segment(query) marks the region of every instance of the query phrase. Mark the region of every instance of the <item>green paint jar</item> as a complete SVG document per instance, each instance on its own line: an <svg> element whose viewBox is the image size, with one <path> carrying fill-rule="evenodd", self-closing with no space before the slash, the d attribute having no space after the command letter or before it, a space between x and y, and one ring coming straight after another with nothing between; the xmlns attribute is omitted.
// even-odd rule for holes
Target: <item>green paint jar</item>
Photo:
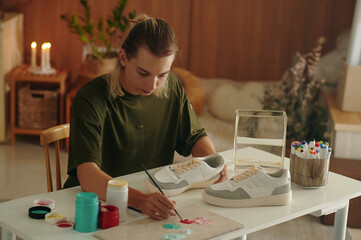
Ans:
<svg viewBox="0 0 361 240"><path fill-rule="evenodd" d="M98 195L94 193L90 192L82 192L77 194L75 213L75 229L76 231L85 233L89 232L93 232L97 230L98 220L99 204Z"/></svg>

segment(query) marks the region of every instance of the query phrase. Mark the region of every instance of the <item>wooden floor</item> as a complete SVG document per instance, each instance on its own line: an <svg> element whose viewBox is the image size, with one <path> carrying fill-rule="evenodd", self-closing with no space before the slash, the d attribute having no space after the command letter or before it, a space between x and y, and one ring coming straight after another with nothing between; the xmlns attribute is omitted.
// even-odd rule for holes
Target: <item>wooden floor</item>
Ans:
<svg viewBox="0 0 361 240"><path fill-rule="evenodd" d="M40 143L38 137L30 136L21 136L17 138L16 144L12 146L4 144L0 144L0 200L7 200L26 196L41 193L47 192L46 177L45 165L44 148ZM61 151L61 158L62 180L66 180L67 153ZM54 169L55 170L55 164L53 147L50 150L50 155ZM54 171L53 175L55 175L55 171Z"/></svg>
<svg viewBox="0 0 361 240"><path fill-rule="evenodd" d="M0 144L0 202L35 194L47 192L44 162L44 151L43 147L39 145L39 140L37 137L21 136L17 138L16 144L12 146L5 144ZM275 239L300 240L316 239L321 240L332 239L333 227L321 224L319 218L308 215L255 233L247 236L247 239L267 239L271 240ZM361 229L348 229L347 240L361 240ZM62 177L63 181L66 179L67 153L61 152ZM51 148L51 157L53 152Z"/></svg>

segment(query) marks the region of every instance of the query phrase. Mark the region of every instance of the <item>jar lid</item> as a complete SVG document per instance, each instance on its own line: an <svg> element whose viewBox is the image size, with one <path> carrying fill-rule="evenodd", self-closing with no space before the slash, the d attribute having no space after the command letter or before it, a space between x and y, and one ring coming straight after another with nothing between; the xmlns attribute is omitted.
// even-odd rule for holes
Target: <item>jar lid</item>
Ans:
<svg viewBox="0 0 361 240"><path fill-rule="evenodd" d="M51 210L49 207L43 206L36 206L34 207L29 208L28 213L29 217L35 219L44 219L46 214L52 211Z"/></svg>
<svg viewBox="0 0 361 240"><path fill-rule="evenodd" d="M50 209L54 209L55 205L55 200L47 198L40 198L42 199L37 199L33 201L34 206L46 206L50 208Z"/></svg>
<svg viewBox="0 0 361 240"><path fill-rule="evenodd" d="M96 193L88 192L82 192L77 194L76 202L78 203L87 204L95 204L99 202L98 199L98 195Z"/></svg>
<svg viewBox="0 0 361 240"><path fill-rule="evenodd" d="M72 230L74 229L75 223L70 221L59 221L55 223L55 227L60 230L66 230L64 231Z"/></svg>
<svg viewBox="0 0 361 240"><path fill-rule="evenodd" d="M108 187L110 187L112 189L122 191L120 190L124 190L128 188L128 182L124 180L118 179L112 179L114 180L109 180L108 183Z"/></svg>
<svg viewBox="0 0 361 240"><path fill-rule="evenodd" d="M102 215L111 215L115 214L115 215L119 214L119 210L117 206L109 205L106 205L102 206L99 210L99 214Z"/></svg>
<svg viewBox="0 0 361 240"><path fill-rule="evenodd" d="M109 186L119 187L126 186L128 185L127 181L119 179L112 179L114 180L109 180L108 183Z"/></svg>
<svg viewBox="0 0 361 240"><path fill-rule="evenodd" d="M45 215L45 221L50 224L55 224L57 222L66 220L67 217L66 216L63 212L50 212Z"/></svg>

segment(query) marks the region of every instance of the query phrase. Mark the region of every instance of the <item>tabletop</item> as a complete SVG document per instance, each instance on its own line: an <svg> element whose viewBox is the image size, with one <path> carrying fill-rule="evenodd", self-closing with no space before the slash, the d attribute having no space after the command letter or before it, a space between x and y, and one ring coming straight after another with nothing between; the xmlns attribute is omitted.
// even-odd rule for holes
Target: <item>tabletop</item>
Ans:
<svg viewBox="0 0 361 240"><path fill-rule="evenodd" d="M254 232L311 213L318 215L328 214L344 207L348 202L348 200L361 195L361 182L353 179L330 172L327 185L323 188L315 189L305 189L292 185L293 197L292 202L288 205L282 206L240 208L224 208L211 205L203 202L201 195L203 189L195 189L187 191L179 195L170 198L177 202L177 208L191 204L195 204L221 215L244 224L244 228L238 230L214 239L230 239ZM40 194L21 198L6 202L0 204L0 226L17 235L25 240L29 239L33 240L58 239L98 239L93 237L93 233L80 233L74 230L66 232L57 229L53 226L46 223L46 221L30 219L27 215L28 208L32 206L33 201L38 198L53 198L56 202L54 211L62 211L67 215L69 220L74 220L76 194L82 191L79 186L72 188L49 193ZM119 177L128 181L130 187L138 189L142 191L147 192L144 182L146 175L144 171ZM122 224L142 218L144 215L128 210L128 221ZM233 150L219 153L224 157L227 162L233 161Z"/></svg>

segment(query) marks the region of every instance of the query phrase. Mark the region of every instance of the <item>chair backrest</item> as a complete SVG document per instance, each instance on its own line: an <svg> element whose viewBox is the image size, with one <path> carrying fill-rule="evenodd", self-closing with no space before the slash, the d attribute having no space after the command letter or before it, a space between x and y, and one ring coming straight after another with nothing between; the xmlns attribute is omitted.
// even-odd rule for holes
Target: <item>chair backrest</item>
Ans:
<svg viewBox="0 0 361 240"><path fill-rule="evenodd" d="M59 190L61 189L61 182L60 159L60 151L59 153L60 145L59 143L61 139L69 138L70 128L70 124L68 123L66 124L58 125L45 130L40 133L40 144L44 146L45 148L45 153L46 175L48 192L52 192L53 191L53 187L51 173L50 160L49 153L49 149L48 145L51 143L55 142L55 147L56 169L56 189Z"/></svg>

